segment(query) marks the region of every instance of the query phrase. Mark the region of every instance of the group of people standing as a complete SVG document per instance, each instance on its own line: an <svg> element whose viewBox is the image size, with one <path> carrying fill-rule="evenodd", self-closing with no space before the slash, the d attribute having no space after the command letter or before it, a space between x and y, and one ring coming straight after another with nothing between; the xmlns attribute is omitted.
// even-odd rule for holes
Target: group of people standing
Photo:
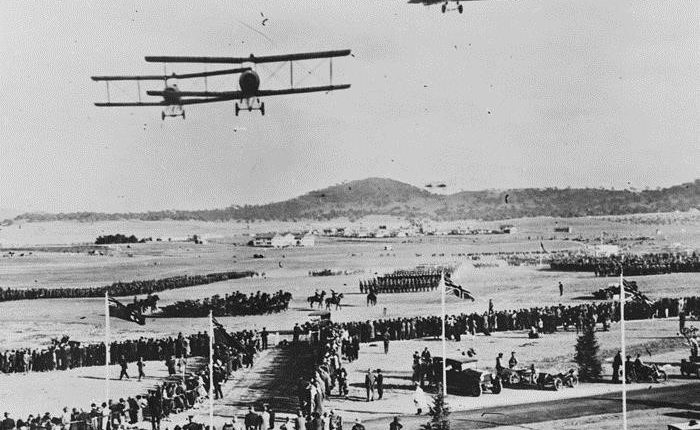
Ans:
<svg viewBox="0 0 700 430"><path fill-rule="evenodd" d="M5 288L0 288L0 302L7 301L37 299L103 297L107 291L113 297L151 294L167 290L183 288L248 277L252 277L258 273L251 271L230 271L203 275L185 275L153 280L138 280L127 282L116 282L108 286L96 287L50 288L23 288L19 289Z"/></svg>
<svg viewBox="0 0 700 430"><path fill-rule="evenodd" d="M559 271L577 271L594 272L595 276L605 277L610 276L619 276L621 272L628 276L652 275L683 272L700 272L700 256L696 253L676 253L666 252L664 253L652 253L636 255L587 256L569 255L555 258L550 261L551 269Z"/></svg>

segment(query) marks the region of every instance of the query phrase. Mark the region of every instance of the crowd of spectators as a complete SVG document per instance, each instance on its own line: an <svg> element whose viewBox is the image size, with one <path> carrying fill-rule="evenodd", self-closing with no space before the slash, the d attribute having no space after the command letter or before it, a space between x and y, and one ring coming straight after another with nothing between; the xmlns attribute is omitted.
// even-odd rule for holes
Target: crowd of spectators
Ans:
<svg viewBox="0 0 700 430"><path fill-rule="evenodd" d="M72 369L77 367L102 366L105 362L105 348L104 343L89 344L70 340L67 336L59 340L54 340L51 346L40 349L19 349L0 352L0 373L37 372ZM126 362L136 362L140 359L147 361L165 361L176 357L199 356L208 356L208 348L209 342L207 333L200 332L186 336L181 333L176 337L167 337L158 339L142 337L136 340L115 341L110 344L110 364L116 364L123 357ZM230 342L237 354L232 358L236 364L231 366L237 368L252 363L255 351L261 348L267 333L245 330L230 334Z"/></svg>
<svg viewBox="0 0 700 430"><path fill-rule="evenodd" d="M550 263L551 270L564 271L573 271L592 272L597 276L603 277L612 276L620 276L621 269L626 276L652 275L685 272L700 272L700 256L695 252L691 254L685 253L655 253L635 255L587 256L568 255L552 259Z"/></svg>
<svg viewBox="0 0 700 430"><path fill-rule="evenodd" d="M613 321L619 321L619 302L603 302L576 305L562 305L511 310L492 310L482 313L466 313L448 316L446 322L446 334L448 338L459 340L462 334L490 333L494 331L525 330L533 330L537 333L551 333L559 329L580 331L584 325L592 323L601 325L605 331ZM361 343L381 340L388 336L389 340L402 340L441 335L441 320L439 316L417 316L413 317L339 323L340 327L348 332L350 338L357 336ZM693 314L700 314L700 297L689 297L684 299L666 298L655 301L652 305L639 301L631 302L625 305L625 319L630 320L646 319L653 317L674 317L679 315L679 301L683 301L683 308L686 315Z"/></svg>
<svg viewBox="0 0 700 430"><path fill-rule="evenodd" d="M232 294L227 294L223 297L216 295L210 298L180 301L163 307L158 315L164 317L203 317L208 315L211 309L215 317L224 316L259 315L275 313L286 311L292 298L291 293L280 290L271 294L264 292L258 291L249 295L237 291Z"/></svg>
<svg viewBox="0 0 700 430"><path fill-rule="evenodd" d="M49 413L33 415L16 421L6 412L2 425L2 430L114 430L148 420L152 421L152 430L159 430L161 419L197 406L207 399L212 381L215 398L221 397L221 385L247 361L252 364L252 359L246 360L244 355L257 353L262 347L260 334L252 331L241 331L227 334L225 340L217 339L214 351L213 381L209 380L209 365L201 366L196 372L186 373L186 357L195 356L209 357L209 340L206 332L157 340L143 339L112 344L112 357L118 357L117 361L125 360L132 361L134 357L144 357L148 360L164 360L169 370L170 377L144 394L99 404L93 403L89 409L75 408L71 410L64 408L62 414L54 415ZM66 338L55 342L60 349L66 344L77 345ZM73 364L69 357L65 364L69 369ZM102 345L102 364L104 364L104 346Z"/></svg>
<svg viewBox="0 0 700 430"><path fill-rule="evenodd" d="M333 389L337 387L339 396L348 396L348 374L342 364L343 346L343 329L338 325L327 320L316 323L306 323L303 328L298 326L298 330L310 332L310 337L313 350L313 365L308 378L301 378L298 385L297 392L299 404L299 416L304 425L309 422L312 426L321 423L329 429L342 429L342 418L333 411L328 412L324 411L323 401L331 396ZM296 336L294 343L299 341Z"/></svg>
<svg viewBox="0 0 700 430"><path fill-rule="evenodd" d="M112 297L151 294L167 290L183 288L248 277L253 277L257 273L250 271L237 272L233 271L200 275L185 275L153 280L141 280L126 282L117 282L107 286L82 288L84 287L62 288L22 288L18 289L6 288L0 288L0 302L18 300L62 298L103 297L107 291Z"/></svg>

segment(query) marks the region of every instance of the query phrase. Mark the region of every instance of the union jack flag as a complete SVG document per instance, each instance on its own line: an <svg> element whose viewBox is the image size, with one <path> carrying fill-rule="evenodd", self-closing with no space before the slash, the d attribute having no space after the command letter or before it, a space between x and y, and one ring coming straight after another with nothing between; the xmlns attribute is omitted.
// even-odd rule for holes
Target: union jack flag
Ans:
<svg viewBox="0 0 700 430"><path fill-rule="evenodd" d="M450 278L443 276L441 281L446 291L450 291L457 297L461 299L467 299L473 301L475 300L470 292L459 285L455 284Z"/></svg>

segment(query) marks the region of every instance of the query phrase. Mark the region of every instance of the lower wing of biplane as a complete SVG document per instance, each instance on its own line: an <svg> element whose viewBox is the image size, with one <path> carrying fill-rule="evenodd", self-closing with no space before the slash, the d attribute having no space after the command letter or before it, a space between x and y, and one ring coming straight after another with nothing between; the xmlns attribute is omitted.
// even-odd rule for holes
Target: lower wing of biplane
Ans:
<svg viewBox="0 0 700 430"><path fill-rule="evenodd" d="M290 78L289 88L275 89L260 89L261 79L257 72L250 67L245 67L185 74L129 76L92 76L93 81L105 81L107 90L107 102L94 103L100 107L126 107L163 106L162 119L172 116L185 116L183 106L197 104L231 101L235 101L235 114L238 115L241 110L259 110L263 116L265 112L264 102L260 101L261 97L275 96L316 92L326 92L350 88L349 84L334 85L332 81L333 77L333 58L350 55L350 50L342 50L257 57L252 55L248 57L184 57L172 56L146 57L146 62L175 63L254 64L280 62L289 62ZM300 87L294 87L294 62L298 61L329 58L329 85ZM169 84L168 80L178 80L198 78L205 78L205 88L207 88L207 77L214 76L231 75L239 74L239 89L234 91L181 91L176 84ZM138 102L111 102L109 84L113 81L137 81ZM146 95L160 97L161 101L141 101L140 81L163 80L164 90L147 90ZM243 106L239 105L238 101L242 102Z"/></svg>

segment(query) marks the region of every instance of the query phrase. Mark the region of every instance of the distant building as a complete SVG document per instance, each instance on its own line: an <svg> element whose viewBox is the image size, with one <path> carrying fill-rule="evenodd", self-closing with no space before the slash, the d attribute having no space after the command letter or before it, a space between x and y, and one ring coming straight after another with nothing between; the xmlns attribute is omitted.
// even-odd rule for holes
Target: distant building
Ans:
<svg viewBox="0 0 700 430"><path fill-rule="evenodd" d="M515 226L507 224L503 225L502 224L499 228L501 233L507 234L511 234L516 232L517 230Z"/></svg>
<svg viewBox="0 0 700 430"><path fill-rule="evenodd" d="M306 234L302 235L299 235L295 236L295 242L297 246L306 247L311 247L315 246L315 236L311 234Z"/></svg>
<svg viewBox="0 0 700 430"><path fill-rule="evenodd" d="M280 248L292 246L296 245L296 243L294 235L290 233L285 234L269 233L255 235L253 242L253 246L260 247L265 247Z"/></svg>
<svg viewBox="0 0 700 430"><path fill-rule="evenodd" d="M258 247L272 247L272 241L276 234L272 233L266 233L262 234L259 234L254 237L252 242L253 246Z"/></svg>
<svg viewBox="0 0 700 430"><path fill-rule="evenodd" d="M283 235L279 234L274 237L272 241L272 246L276 248L280 248L292 246L295 246L296 244L295 236L291 233L287 233Z"/></svg>

